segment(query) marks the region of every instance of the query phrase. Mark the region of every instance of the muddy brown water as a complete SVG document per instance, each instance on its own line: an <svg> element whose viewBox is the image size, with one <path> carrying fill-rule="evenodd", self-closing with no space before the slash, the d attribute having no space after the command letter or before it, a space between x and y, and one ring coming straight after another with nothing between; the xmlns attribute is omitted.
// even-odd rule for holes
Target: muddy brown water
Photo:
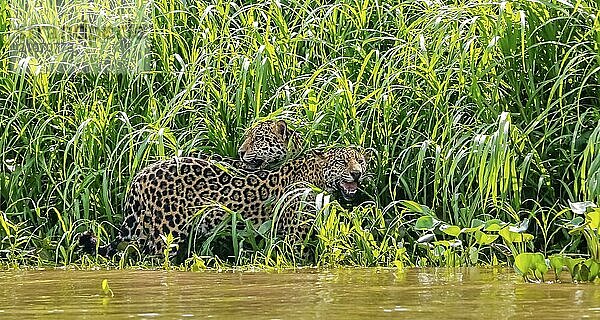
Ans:
<svg viewBox="0 0 600 320"><path fill-rule="evenodd" d="M600 285L564 283L525 283L510 269L463 268L459 269L409 269L402 273L385 269L345 269L272 272L181 272L149 271L8 271L0 272L0 319L177 319L200 318L235 319L356 319L381 318L422 319L561 319L584 318L600 319ZM102 279L107 279L115 297L106 297L101 289Z"/></svg>

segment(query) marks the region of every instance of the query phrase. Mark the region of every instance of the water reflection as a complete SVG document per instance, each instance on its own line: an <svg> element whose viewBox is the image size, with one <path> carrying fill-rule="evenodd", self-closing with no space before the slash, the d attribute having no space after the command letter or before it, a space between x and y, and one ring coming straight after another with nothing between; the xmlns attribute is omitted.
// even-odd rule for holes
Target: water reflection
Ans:
<svg viewBox="0 0 600 320"><path fill-rule="evenodd" d="M20 318L79 319L123 318L152 319L157 318L180 319L199 317L264 319L269 318L293 318L360 319L374 316L428 319L437 318L518 318L529 316L551 318L600 317L600 286L592 284L529 284L521 282L511 269L412 269L403 273L380 269L337 269L320 271L306 270L295 272L270 273L234 272L223 273L209 272L197 273L146 271L38 271L6 272L0 274L0 319ZM115 297L105 297L101 290L101 280L107 278Z"/></svg>

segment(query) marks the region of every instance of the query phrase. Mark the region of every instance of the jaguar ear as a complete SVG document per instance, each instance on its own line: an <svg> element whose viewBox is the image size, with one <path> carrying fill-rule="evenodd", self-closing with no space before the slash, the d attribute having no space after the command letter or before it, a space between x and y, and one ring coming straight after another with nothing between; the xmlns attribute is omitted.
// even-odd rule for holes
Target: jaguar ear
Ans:
<svg viewBox="0 0 600 320"><path fill-rule="evenodd" d="M289 130L287 126L287 123L283 120L278 120L275 125L276 127L276 132L280 134L284 140L285 141L287 141L289 138Z"/></svg>

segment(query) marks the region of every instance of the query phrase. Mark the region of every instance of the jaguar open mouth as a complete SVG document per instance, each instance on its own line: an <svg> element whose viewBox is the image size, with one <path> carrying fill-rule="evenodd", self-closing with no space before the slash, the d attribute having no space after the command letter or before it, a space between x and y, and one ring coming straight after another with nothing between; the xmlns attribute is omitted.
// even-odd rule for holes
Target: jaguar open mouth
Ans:
<svg viewBox="0 0 600 320"><path fill-rule="evenodd" d="M358 183L355 181L342 181L340 184L340 190L342 194L343 197L347 200L352 200L354 197L358 189Z"/></svg>

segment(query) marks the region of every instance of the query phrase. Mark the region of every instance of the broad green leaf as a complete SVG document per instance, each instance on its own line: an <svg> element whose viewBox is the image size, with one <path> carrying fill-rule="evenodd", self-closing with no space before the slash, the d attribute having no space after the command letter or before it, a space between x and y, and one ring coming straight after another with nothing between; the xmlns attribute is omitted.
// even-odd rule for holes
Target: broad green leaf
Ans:
<svg viewBox="0 0 600 320"><path fill-rule="evenodd" d="M512 233L513 238L513 242L515 243L528 242L533 240L534 238L535 237L531 234L525 233Z"/></svg>
<svg viewBox="0 0 600 320"><path fill-rule="evenodd" d="M471 226L468 228L464 228L460 231L463 233L472 233L478 231L476 230L481 230L484 226L484 221L477 219L473 219L471 222Z"/></svg>
<svg viewBox="0 0 600 320"><path fill-rule="evenodd" d="M597 262L590 258L585 261L584 264L588 269L588 274L587 281L594 281L596 277L597 277L600 270L600 266Z"/></svg>
<svg viewBox="0 0 600 320"><path fill-rule="evenodd" d="M492 224L488 226L486 226L484 230L487 231L500 231L502 228L502 226L498 224Z"/></svg>
<svg viewBox="0 0 600 320"><path fill-rule="evenodd" d="M439 227L439 230L445 233L446 234L456 237L461 233L461 231L460 227L453 225L444 224Z"/></svg>
<svg viewBox="0 0 600 320"><path fill-rule="evenodd" d="M587 213L586 214L586 222L588 222L590 227L592 230L596 230L599 228L600 224L600 208L597 208L592 211Z"/></svg>
<svg viewBox="0 0 600 320"><path fill-rule="evenodd" d="M499 231L499 235L502 236L504 240L508 243L518 243L532 241L534 238L534 236L530 234L526 233L519 233L510 231L510 227L505 227Z"/></svg>
<svg viewBox="0 0 600 320"><path fill-rule="evenodd" d="M557 277L561 274L564 265L564 257L560 255L554 255L549 257L550 266L551 266L555 273Z"/></svg>
<svg viewBox="0 0 600 320"><path fill-rule="evenodd" d="M496 230L489 230L487 229L493 226L495 226L504 227L507 223L504 222L499 219L492 219L485 222L485 227L484 227L486 231L497 231L500 229Z"/></svg>
<svg viewBox="0 0 600 320"><path fill-rule="evenodd" d="M432 230L436 225L440 223L438 220L431 216L423 216L418 218L415 224L415 229L418 230Z"/></svg>
<svg viewBox="0 0 600 320"><path fill-rule="evenodd" d="M540 253L521 253L515 257L515 268L520 275L526 277L529 272L533 273L535 277L539 278L543 278L544 274L547 273L548 269L547 264L546 266L544 255Z"/></svg>
<svg viewBox="0 0 600 320"><path fill-rule="evenodd" d="M481 226L468 228L463 228L461 229L461 233L472 233L482 229L483 227L483 225L479 225Z"/></svg>
<svg viewBox="0 0 600 320"><path fill-rule="evenodd" d="M580 264L579 267L578 278L583 281L590 281L590 271L589 267L585 264Z"/></svg>
<svg viewBox="0 0 600 320"><path fill-rule="evenodd" d="M573 279L577 278L576 277L576 273L578 273L578 269L579 264L583 262L586 259L582 258L578 258L564 257L563 261L564 263L567 267L570 272Z"/></svg>
<svg viewBox="0 0 600 320"><path fill-rule="evenodd" d="M539 253L538 253L534 262L535 270L540 273L542 274L540 275L535 275L539 278L543 278L543 277L548 271L548 267L544 258L543 254Z"/></svg>
<svg viewBox="0 0 600 320"><path fill-rule="evenodd" d="M471 222L471 226L469 226L473 228L477 227L482 226L486 223L485 222L479 219L474 219Z"/></svg>
<svg viewBox="0 0 600 320"><path fill-rule="evenodd" d="M499 236L497 235L493 235L487 234L481 231L477 231L475 234L475 237L478 244L483 245L488 245L494 242Z"/></svg>
<svg viewBox="0 0 600 320"><path fill-rule="evenodd" d="M512 242L511 232L510 232L508 227L504 227L506 228L501 229L498 234L508 243L512 243L513 241Z"/></svg>
<svg viewBox="0 0 600 320"><path fill-rule="evenodd" d="M521 253L515 257L515 270L522 276L526 276L533 267L533 263L531 253Z"/></svg>
<svg viewBox="0 0 600 320"><path fill-rule="evenodd" d="M408 211L409 212L413 212L428 215L432 212L431 211L427 206L419 204L413 201L405 200L401 201L401 202Z"/></svg>
<svg viewBox="0 0 600 320"><path fill-rule="evenodd" d="M583 217L579 216L575 216L572 220L564 224L563 227L570 229L577 228L581 226L585 223L585 219Z"/></svg>
<svg viewBox="0 0 600 320"><path fill-rule="evenodd" d="M434 245L439 246L443 246L447 248L450 247L450 241L444 240L439 240L441 241L437 241L433 242Z"/></svg>

